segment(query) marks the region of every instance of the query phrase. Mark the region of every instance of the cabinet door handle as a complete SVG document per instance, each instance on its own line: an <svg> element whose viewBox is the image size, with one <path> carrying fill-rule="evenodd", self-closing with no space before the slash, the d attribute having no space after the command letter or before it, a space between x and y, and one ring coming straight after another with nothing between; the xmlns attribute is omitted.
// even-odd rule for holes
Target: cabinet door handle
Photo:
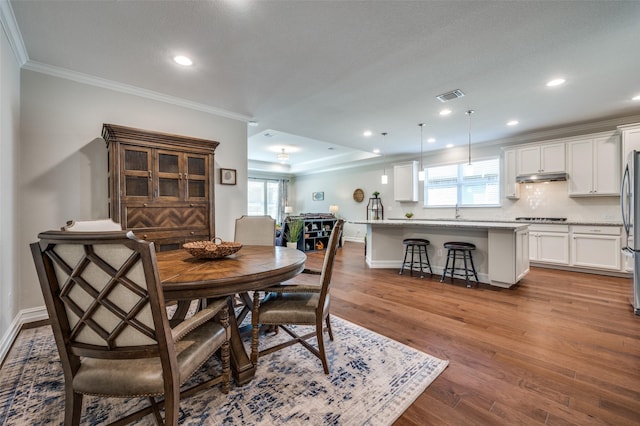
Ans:
<svg viewBox="0 0 640 426"><path fill-rule="evenodd" d="M148 173L148 178L151 179L152 179L152 171L149 170Z"/></svg>
<svg viewBox="0 0 640 426"><path fill-rule="evenodd" d="M145 203L144 202L143 207L148 207L148 205L149 204Z"/></svg>

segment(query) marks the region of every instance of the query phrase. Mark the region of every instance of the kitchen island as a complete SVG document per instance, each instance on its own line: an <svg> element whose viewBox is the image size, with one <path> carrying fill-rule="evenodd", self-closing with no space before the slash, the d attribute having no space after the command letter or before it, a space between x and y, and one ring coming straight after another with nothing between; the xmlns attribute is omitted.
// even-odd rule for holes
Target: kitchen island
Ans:
<svg viewBox="0 0 640 426"><path fill-rule="evenodd" d="M403 240L407 238L424 238L430 241L428 252L434 274L442 274L446 260L446 251L443 247L444 243L450 241L461 241L475 244L477 249L473 251L473 258L480 282L500 287L507 288L515 284L529 272L529 256L528 223L500 222L461 220L397 219L383 220L351 221L357 224L365 224L367 229L366 238L366 262L370 268L400 268L404 254Z"/></svg>

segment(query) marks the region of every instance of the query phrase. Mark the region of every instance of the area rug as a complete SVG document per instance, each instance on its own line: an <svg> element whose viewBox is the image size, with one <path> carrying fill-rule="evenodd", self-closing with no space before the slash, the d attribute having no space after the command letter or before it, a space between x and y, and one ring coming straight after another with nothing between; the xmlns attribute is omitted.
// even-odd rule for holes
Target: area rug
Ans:
<svg viewBox="0 0 640 426"><path fill-rule="evenodd" d="M233 385L229 394L225 395L216 387L181 402L180 423L186 425L388 425L394 422L447 366L449 361L438 359L337 317L332 316L334 340L326 345L331 374L323 374L321 362L299 344L260 358L256 376L249 384L242 386ZM62 369L50 327L46 326L22 331L0 372L0 425L62 425L64 418L64 390ZM95 425L111 421L147 402L137 399L128 400L84 397L82 425ZM275 335L261 337L261 344L285 338L285 332ZM208 368L215 367L215 357L196 374L196 378L206 376ZM150 415L134 424L141 425L154 424Z"/></svg>

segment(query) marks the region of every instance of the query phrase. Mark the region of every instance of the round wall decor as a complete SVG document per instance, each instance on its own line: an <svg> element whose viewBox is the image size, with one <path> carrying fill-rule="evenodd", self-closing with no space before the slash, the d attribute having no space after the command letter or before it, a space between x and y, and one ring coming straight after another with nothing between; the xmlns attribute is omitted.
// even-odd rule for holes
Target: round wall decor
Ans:
<svg viewBox="0 0 640 426"><path fill-rule="evenodd" d="M364 199L364 191L361 189L359 188L355 190L353 194L353 199L357 202L359 203L363 201Z"/></svg>

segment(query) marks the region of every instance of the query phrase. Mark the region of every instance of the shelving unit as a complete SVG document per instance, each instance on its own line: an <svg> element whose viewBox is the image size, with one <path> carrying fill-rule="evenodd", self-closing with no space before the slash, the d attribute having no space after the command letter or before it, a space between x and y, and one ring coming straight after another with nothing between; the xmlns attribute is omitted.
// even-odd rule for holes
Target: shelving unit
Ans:
<svg viewBox="0 0 640 426"><path fill-rule="evenodd" d="M323 250L327 247L330 236L337 220L334 216L329 218L304 218L304 225L303 238L298 244L298 248L306 252Z"/></svg>
<svg viewBox="0 0 640 426"><path fill-rule="evenodd" d="M285 223L285 227L282 228L286 236L286 227L289 221L300 220L304 222L303 234L301 239L297 242L297 249L305 252L318 251L326 249L330 237L337 220L332 214L316 213L308 213L298 216L290 216ZM339 246L342 246L340 241Z"/></svg>

